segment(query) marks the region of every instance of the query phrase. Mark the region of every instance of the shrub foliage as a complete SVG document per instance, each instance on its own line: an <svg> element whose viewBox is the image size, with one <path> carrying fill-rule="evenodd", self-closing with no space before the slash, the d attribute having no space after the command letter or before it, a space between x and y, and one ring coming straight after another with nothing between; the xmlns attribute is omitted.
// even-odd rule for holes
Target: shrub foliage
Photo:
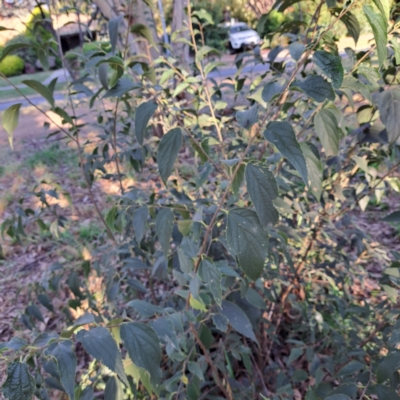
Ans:
<svg viewBox="0 0 400 400"><path fill-rule="evenodd" d="M4 74L7 78L8 77L16 75L20 75L23 72L24 68L24 60L20 57L16 55L11 55L4 57L0 62L0 73Z"/></svg>
<svg viewBox="0 0 400 400"><path fill-rule="evenodd" d="M392 174L399 169L400 101L397 73L400 60L397 23L391 16L394 10L386 0L377 0L363 8L376 40L367 51L340 53L330 29L340 25L357 42L361 31L353 10L358 1L340 3L333 0L318 3L310 27L295 19L280 26L278 33L294 32L284 60L278 57L281 47L271 49L265 62L258 49L235 57L236 73L224 82L211 73L221 67L221 62L211 57L215 50L195 43L202 30L189 26L194 67L187 71L175 57L161 55L156 61L137 56L129 58L126 49L117 46L119 20L109 21L110 45L91 45L80 55L84 71L80 78L70 84L71 93L83 93L95 121L80 123L80 107L61 108L53 98L54 82L48 86L32 81L25 82L44 97L52 111L63 118L57 132L76 146L83 179L105 233L90 261L81 261L66 265L54 264L45 283L37 289L20 320L33 332L30 342L17 336L0 346L1 357L9 364L2 394L11 399L48 398L48 390L62 390L70 399L115 398L208 399L305 399L310 400L399 399L400 329L398 302L400 254L372 244L368 233L357 226L357 216L400 191L400 181ZM66 218L52 212L45 196L57 196L57 189L36 195L44 200L41 213L19 207L18 214L3 223L1 232L22 241L25 225L35 223L54 234L66 224ZM50 303L59 290L70 292L64 330L39 332L37 323L44 320L42 313L63 313ZM117 182L121 190L108 210L98 208L92 185L101 178ZM20 103L4 111L2 123L11 138L17 124ZM263 65L260 75L244 80L242 72L250 66ZM378 266L379 285L368 287L370 265ZM84 132L90 125L99 131L97 141L87 140ZM281 13L296 1L277 1L273 9ZM94 293L90 285L92 277L101 277L101 292ZM125 172L134 173L135 186L127 186ZM386 216L387 222L399 222L399 210ZM232 110L232 105L241 94L246 102ZM72 321L68 309L78 310L82 316ZM259 20L259 31L263 31L267 15ZM320 25L321 15L328 24Z"/></svg>

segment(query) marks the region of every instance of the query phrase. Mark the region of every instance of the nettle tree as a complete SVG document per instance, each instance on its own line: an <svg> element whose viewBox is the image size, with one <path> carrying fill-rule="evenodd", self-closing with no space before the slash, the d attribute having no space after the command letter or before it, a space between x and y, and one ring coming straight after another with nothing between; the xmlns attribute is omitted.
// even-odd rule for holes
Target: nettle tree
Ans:
<svg viewBox="0 0 400 400"><path fill-rule="evenodd" d="M281 48L272 48L265 62L257 49L236 56L237 73L223 81L210 74L223 66L211 47L197 46L207 24L213 23L205 11L186 10L193 23L173 32L171 49L190 46L195 58L181 61L162 53L154 60L149 49L156 47L147 25L131 25L135 34L146 38L144 54L130 54L130 19L121 15L109 21L109 42L93 43L79 53L83 74L70 85L71 103L63 108L54 102L54 82L47 86L31 80L24 82L47 99L52 111L63 119L56 132L72 143L78 154L83 177L106 236L90 261L54 265L21 318L33 333L30 342L17 336L0 346L2 360L8 363L8 374L2 389L8 399L49 398L48 390L61 390L71 399L116 398L204 399L304 399L312 400L399 399L400 325L398 303L400 255L370 243L367 232L357 228L357 215L400 190L400 182L394 173L400 165L399 137L400 93L397 74L400 57L396 11L387 0L378 0L362 7L376 39L368 50L340 54L331 28L341 26L357 42L361 31L353 9L361 10L358 0L341 3L331 0L317 3L310 27L297 20L282 25L277 32L291 37L287 55L277 61ZM69 223L63 216L55 220L46 196L57 196L57 190L36 193L45 206L39 211L24 209L22 201L14 218L3 222L3 233L18 239L27 225L37 221L41 229L56 230ZM52 306L50 298L68 287L72 297L67 306L85 313L72 323L65 317L65 330L39 333L34 321L43 319L40 303L50 313L63 313ZM101 178L119 182L120 192L111 208L102 210L93 193L93 183ZM363 283L369 274L364 260L379 266L382 280L375 291L367 291ZM19 103L3 112L3 125L11 137L18 121ZM81 123L78 102L97 112L97 120ZM247 81L241 73L245 67L264 64L263 73ZM89 284L92 276L102 277L102 291L94 293ZM97 127L98 137L90 142L81 131L90 126ZM283 13L294 1L277 1L273 9ZM136 185L127 187L125 172L133 169ZM245 93L246 105L231 108L239 94ZM399 211L386 215L386 221L399 221ZM129 17L132 3L123 5ZM4 48L3 57L17 48ZM329 25L319 25L322 15ZM72 96L84 92L84 100ZM262 31L265 17L258 24Z"/></svg>

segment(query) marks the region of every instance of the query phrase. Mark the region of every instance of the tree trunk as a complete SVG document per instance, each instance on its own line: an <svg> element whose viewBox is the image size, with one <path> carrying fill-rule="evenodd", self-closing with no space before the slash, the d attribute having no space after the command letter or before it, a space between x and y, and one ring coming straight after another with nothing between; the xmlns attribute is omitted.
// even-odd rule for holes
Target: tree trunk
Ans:
<svg viewBox="0 0 400 400"><path fill-rule="evenodd" d="M142 54L150 55L150 64L152 60L154 60L160 56L159 38L157 33L156 26L152 9L148 6L144 0L136 0L133 8L132 19L132 23L139 23L145 25L150 31L152 36L153 42L157 45L155 46L148 42L145 38L136 36L138 41L138 46L141 50Z"/></svg>
<svg viewBox="0 0 400 400"><path fill-rule="evenodd" d="M120 15L125 11L124 8L119 0L93 0L93 3L98 7L100 11L106 19L111 20L118 17ZM119 25L119 46L121 49L125 47L125 40L128 36L128 52L130 55L139 54L140 52L135 39L133 35L127 31L130 29L130 23L128 19L124 17Z"/></svg>
<svg viewBox="0 0 400 400"><path fill-rule="evenodd" d="M263 15L268 13L272 8L274 1L272 0L248 0L248 7L256 14L257 18L259 18Z"/></svg>
<svg viewBox="0 0 400 400"><path fill-rule="evenodd" d="M172 42L172 47L174 55L180 62L183 67L188 67L190 62L189 55L189 45L181 41L177 42L177 39L185 39L190 42L190 34L188 26L189 22L189 18L187 14L187 0L174 0L173 7L173 17L171 29L173 33L176 33L176 36Z"/></svg>

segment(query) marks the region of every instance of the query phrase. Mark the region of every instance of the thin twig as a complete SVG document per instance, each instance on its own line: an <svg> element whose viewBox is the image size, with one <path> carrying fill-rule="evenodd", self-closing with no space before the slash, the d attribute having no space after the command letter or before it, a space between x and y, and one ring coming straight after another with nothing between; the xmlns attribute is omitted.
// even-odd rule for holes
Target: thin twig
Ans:
<svg viewBox="0 0 400 400"><path fill-rule="evenodd" d="M223 393L226 399L231 400L233 400L232 393L229 392L225 387L221 381L216 367L214 362L212 360L207 349L201 340L199 336L197 331L192 323L190 323L190 329L195 338L196 341L200 348L201 348L205 358L213 373L216 383Z"/></svg>
<svg viewBox="0 0 400 400"><path fill-rule="evenodd" d="M195 53L195 62L198 69L201 75L203 87L206 97L207 103L209 107L213 122L216 129L219 142L223 144L223 139L220 126L216 118L216 117L210 93L208 89L207 79L206 78L201 62L197 60L198 51L192 24L191 19L191 3L192 2L188 1L187 6L189 19L189 23L188 23L191 36Z"/></svg>

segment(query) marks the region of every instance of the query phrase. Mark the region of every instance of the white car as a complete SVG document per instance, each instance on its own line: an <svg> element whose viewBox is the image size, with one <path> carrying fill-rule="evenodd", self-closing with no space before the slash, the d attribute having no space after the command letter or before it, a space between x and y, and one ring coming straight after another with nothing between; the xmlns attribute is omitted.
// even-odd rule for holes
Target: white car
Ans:
<svg viewBox="0 0 400 400"><path fill-rule="evenodd" d="M249 27L246 23L238 22L239 23L230 24L228 28L229 36L229 44L231 49L234 50L245 49L243 48L251 47L250 48L260 44L261 40L257 32Z"/></svg>

